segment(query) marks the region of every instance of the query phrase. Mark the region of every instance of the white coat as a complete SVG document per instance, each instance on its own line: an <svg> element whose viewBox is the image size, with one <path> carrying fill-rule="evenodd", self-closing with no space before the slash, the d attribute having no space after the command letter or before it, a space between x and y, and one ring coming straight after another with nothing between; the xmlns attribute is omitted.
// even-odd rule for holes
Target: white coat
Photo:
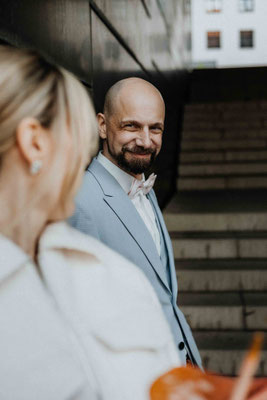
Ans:
<svg viewBox="0 0 267 400"><path fill-rule="evenodd" d="M53 385L62 389L62 395L37 396L36 392L26 397L17 396L7 397L4 392L1 398L14 400L19 399L72 399L70 392L75 399L134 400L147 400L150 385L154 379L167 370L175 366L179 366L180 362L172 336L155 293L141 271L95 239L82 234L63 223L49 225L40 239L38 261L40 274L33 279L29 276L23 277L27 282L28 291L25 296L31 298L31 306L27 312L26 319L31 321L32 339L27 340L27 324L20 324L24 319L24 315L17 315L13 306L14 315L8 321L7 331L11 333L15 324L21 335L20 342L27 354L32 351L30 340L36 341L35 333L45 332L41 339L40 356L35 363L24 364L20 352L14 354L14 360L22 366L13 371L14 363L10 366L8 379L8 369L0 367L0 395L2 387L2 379L12 380L15 387L18 380L21 386L30 387L27 377L33 373L38 375L42 373L43 379L49 386L49 391L53 392ZM57 341L53 342L55 351L69 341L69 345L54 360L49 360L50 342L46 340L47 331L54 332L55 321L49 319L40 304L40 286L45 293L46 303L56 311L60 318L61 330L57 332ZM73 367L76 374L72 377L70 360L63 360L69 351L76 360ZM9 304L3 304L0 300L0 313L10 314ZM12 335L5 337L6 345L13 350ZM9 285L9 291L13 293L15 305L16 287ZM48 368L39 369L41 362ZM7 354L4 350L1 365ZM2 327L0 333L0 347L2 340ZM63 377L57 384L57 375ZM10 276L10 284L16 277ZM67 374L60 374L67 368ZM24 369L24 373L20 377L20 372Z"/></svg>

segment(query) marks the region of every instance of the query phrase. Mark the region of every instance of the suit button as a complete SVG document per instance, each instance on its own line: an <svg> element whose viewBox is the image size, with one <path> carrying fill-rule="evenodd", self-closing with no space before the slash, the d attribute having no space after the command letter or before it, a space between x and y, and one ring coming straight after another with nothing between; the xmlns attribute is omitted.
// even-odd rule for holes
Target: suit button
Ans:
<svg viewBox="0 0 267 400"><path fill-rule="evenodd" d="M184 342L180 342L178 346L179 350L183 351L182 350L186 347L185 346Z"/></svg>

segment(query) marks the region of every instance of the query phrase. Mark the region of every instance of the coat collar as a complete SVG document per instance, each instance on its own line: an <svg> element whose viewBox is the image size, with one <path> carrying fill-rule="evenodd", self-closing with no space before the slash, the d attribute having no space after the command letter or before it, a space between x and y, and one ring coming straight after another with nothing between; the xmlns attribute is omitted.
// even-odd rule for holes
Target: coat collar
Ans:
<svg viewBox="0 0 267 400"><path fill-rule="evenodd" d="M135 178L129 174L124 171L116 165L103 155L101 151L100 151L96 159L118 182L125 192L128 194L130 190L132 184Z"/></svg>
<svg viewBox="0 0 267 400"><path fill-rule="evenodd" d="M88 172L92 173L100 186L105 196L107 196L112 197L117 195L123 191L123 190L114 177L98 162L96 158L95 157L87 170ZM127 196L125 192L123 193Z"/></svg>
<svg viewBox="0 0 267 400"><path fill-rule="evenodd" d="M129 233L136 242L158 276L169 291L170 290L160 258L157 252L155 244L149 232L128 196L112 175L111 175L95 158L87 170L93 174L103 191L104 196L104 200L113 211ZM140 230L140 226L144 228Z"/></svg>
<svg viewBox="0 0 267 400"><path fill-rule="evenodd" d="M0 233L0 282L7 278L9 276L17 271L28 262L32 263L30 256L25 253L22 249L13 242L6 237Z"/></svg>
<svg viewBox="0 0 267 400"><path fill-rule="evenodd" d="M90 236L90 241L88 236L83 234L77 230L73 228L63 221L49 224L44 231L40 239L39 244L39 249L38 253L40 258L43 251L48 250L55 249L72 250L89 254L93 259L98 260L97 253L101 254L102 247L103 245L96 239Z"/></svg>

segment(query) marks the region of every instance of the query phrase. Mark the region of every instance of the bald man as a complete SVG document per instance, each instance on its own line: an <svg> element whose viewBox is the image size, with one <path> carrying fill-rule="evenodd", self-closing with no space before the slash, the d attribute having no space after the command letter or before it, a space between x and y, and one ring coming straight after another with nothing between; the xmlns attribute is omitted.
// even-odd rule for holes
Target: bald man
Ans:
<svg viewBox="0 0 267 400"><path fill-rule="evenodd" d="M153 174L145 181L144 174L151 166L161 149L162 137L164 129L165 105L160 92L150 83L139 78L128 78L118 82L109 89L105 99L104 112L97 115L100 135L103 142L103 149L93 161L85 173L84 181L76 202L76 211L71 220L72 225L85 233L92 235L136 264L145 274L155 289L170 327L183 364L189 361L201 367L201 359L190 329L183 314L177 306L177 284L172 246L161 212L158 206L155 194L152 188L155 178Z"/></svg>

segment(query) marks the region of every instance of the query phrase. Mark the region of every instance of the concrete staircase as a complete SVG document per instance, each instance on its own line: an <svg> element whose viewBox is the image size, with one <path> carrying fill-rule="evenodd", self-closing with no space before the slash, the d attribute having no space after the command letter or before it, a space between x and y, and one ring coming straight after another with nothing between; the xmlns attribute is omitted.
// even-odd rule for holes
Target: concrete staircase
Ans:
<svg viewBox="0 0 267 400"><path fill-rule="evenodd" d="M267 101L251 102L222 103L206 104L195 104L187 105L185 111L179 170L178 190L238 189L257 188L267 188Z"/></svg>
<svg viewBox="0 0 267 400"><path fill-rule="evenodd" d="M267 164L267 116L267 103L263 102L205 105L190 105L186 109L181 158L179 167L178 192L165 210L165 218L173 243L179 288L178 303L185 314L192 328L202 356L205 368L229 375L236 375L246 350L249 346L253 332L259 330L267 332ZM261 376L267 376L267 340L265 340L262 358L257 374Z"/></svg>

